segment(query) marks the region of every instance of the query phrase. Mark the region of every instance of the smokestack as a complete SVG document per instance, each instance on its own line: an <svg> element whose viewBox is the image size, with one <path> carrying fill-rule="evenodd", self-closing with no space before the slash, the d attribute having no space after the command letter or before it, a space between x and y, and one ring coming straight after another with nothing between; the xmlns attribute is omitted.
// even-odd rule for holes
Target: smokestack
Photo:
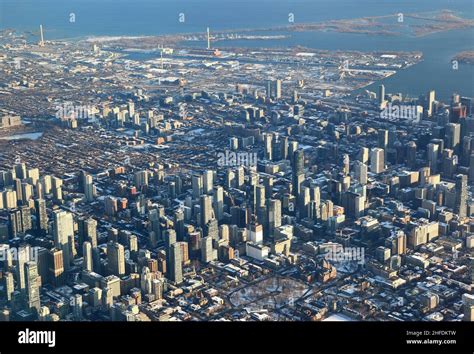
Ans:
<svg viewBox="0 0 474 354"><path fill-rule="evenodd" d="M211 49L210 36L210 30L208 26L207 29L207 48L208 50Z"/></svg>
<svg viewBox="0 0 474 354"><path fill-rule="evenodd" d="M39 45L42 46L44 46L44 40L43 31L43 27L44 26L40 25L40 41Z"/></svg>

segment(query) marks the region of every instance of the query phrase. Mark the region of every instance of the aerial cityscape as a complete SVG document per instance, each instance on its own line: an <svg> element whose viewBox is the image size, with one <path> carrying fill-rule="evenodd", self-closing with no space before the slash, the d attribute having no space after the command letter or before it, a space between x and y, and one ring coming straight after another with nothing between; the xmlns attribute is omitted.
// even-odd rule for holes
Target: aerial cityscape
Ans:
<svg viewBox="0 0 474 354"><path fill-rule="evenodd" d="M313 19L310 10L301 21L301 9L291 10L291 1L278 1L279 19L245 20L195 20L186 10L193 2L167 3L175 25L156 30L132 29L118 19L103 19L125 30L97 30L85 25L80 35L82 16L73 6L58 5L56 23L27 1L19 0L30 24L0 15L0 321L456 321L474 321L474 14L468 2L441 1L399 9L395 3L367 14L343 12L346 0ZM203 6L237 17L253 10L249 2L242 1L243 11L232 14L213 0L202 0ZM146 0L135 1L145 13L152 11ZM0 9L11 12L14 1L6 0ZM56 7L57 0L47 0L45 6ZM263 0L256 12L269 5ZM443 44L428 48L430 41ZM330 46L319 38L331 38Z"/></svg>

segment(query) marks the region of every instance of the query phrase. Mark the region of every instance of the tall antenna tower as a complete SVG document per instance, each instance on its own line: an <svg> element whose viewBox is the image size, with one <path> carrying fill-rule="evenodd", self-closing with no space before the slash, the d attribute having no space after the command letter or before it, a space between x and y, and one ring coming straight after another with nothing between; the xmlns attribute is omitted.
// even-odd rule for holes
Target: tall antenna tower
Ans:
<svg viewBox="0 0 474 354"><path fill-rule="evenodd" d="M44 42L43 27L44 26L40 25L40 39L39 46L43 47L45 44Z"/></svg>
<svg viewBox="0 0 474 354"><path fill-rule="evenodd" d="M211 49L210 34L210 30L208 26L207 29L207 49L209 50Z"/></svg>
<svg viewBox="0 0 474 354"><path fill-rule="evenodd" d="M163 44L159 46L160 52L160 61L161 69L164 69L163 54L164 48Z"/></svg>

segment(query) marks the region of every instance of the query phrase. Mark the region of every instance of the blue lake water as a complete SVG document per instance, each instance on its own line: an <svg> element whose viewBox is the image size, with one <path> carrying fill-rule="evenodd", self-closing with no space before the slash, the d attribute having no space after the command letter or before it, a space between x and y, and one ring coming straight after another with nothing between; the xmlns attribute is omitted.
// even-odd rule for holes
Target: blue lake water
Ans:
<svg viewBox="0 0 474 354"><path fill-rule="evenodd" d="M261 0L66 0L0 0L0 28L11 28L21 31L38 31L39 24L44 24L46 39L75 39L90 36L129 36L177 33L203 32L208 25L215 30L265 27L288 24L288 14L293 12L296 22L318 22L328 20L449 9L464 17L474 18L474 1L468 0ZM474 50L474 28L433 34L424 37L371 35L321 32L292 33L289 39L274 41L244 41L218 42L218 47L227 45L259 47L300 45L319 49L373 51L394 51L421 50L425 56L422 62L385 80L387 91L407 93L413 96L426 93L429 89L435 89L439 98L448 99L454 91L466 96L474 96L474 65L461 64L458 70L453 70L451 60L456 53L466 50ZM179 22L179 13L184 13L185 23ZM75 22L70 22L71 13L75 15Z"/></svg>

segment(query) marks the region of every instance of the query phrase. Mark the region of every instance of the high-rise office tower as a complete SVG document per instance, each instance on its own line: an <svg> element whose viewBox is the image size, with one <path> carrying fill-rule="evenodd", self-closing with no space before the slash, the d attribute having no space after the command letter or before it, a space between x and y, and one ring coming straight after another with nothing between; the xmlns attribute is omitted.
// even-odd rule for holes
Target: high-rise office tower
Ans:
<svg viewBox="0 0 474 354"><path fill-rule="evenodd" d="M226 172L226 176L225 185L227 188L231 188L235 187L235 174L233 170L229 168L228 168ZM194 189L193 190L194 192Z"/></svg>
<svg viewBox="0 0 474 354"><path fill-rule="evenodd" d="M27 171L26 164L24 163L19 163L15 165L14 168L17 178L21 180L27 178Z"/></svg>
<svg viewBox="0 0 474 354"><path fill-rule="evenodd" d="M289 158L291 162L293 162L294 154L297 149L298 151L298 142L296 141L289 141L288 146L288 158Z"/></svg>
<svg viewBox="0 0 474 354"><path fill-rule="evenodd" d="M380 109L381 108L383 108L385 101L385 88L383 84L382 83L379 87L378 101Z"/></svg>
<svg viewBox="0 0 474 354"><path fill-rule="evenodd" d="M16 271L18 288L23 292L26 288L25 265L30 259L30 246L28 245L23 245L19 247L17 257L18 257L16 267Z"/></svg>
<svg viewBox="0 0 474 354"><path fill-rule="evenodd" d="M355 179L362 185L366 185L368 181L368 166L365 164L359 161L355 161L354 166Z"/></svg>
<svg viewBox="0 0 474 354"><path fill-rule="evenodd" d="M182 208L180 208L175 211L174 216L174 226L176 231L177 239L181 241L184 240L185 234L185 229L184 225L185 221L185 215Z"/></svg>
<svg viewBox="0 0 474 354"><path fill-rule="evenodd" d="M362 147L359 153L359 157L358 158L360 162L367 164L369 161L369 149L365 147Z"/></svg>
<svg viewBox="0 0 474 354"><path fill-rule="evenodd" d="M344 175L348 175L350 170L350 158L348 154L343 154L342 159L342 171Z"/></svg>
<svg viewBox="0 0 474 354"><path fill-rule="evenodd" d="M25 205L20 208L21 213L21 217L22 229L24 233L32 229L31 212L30 207L27 205Z"/></svg>
<svg viewBox="0 0 474 354"><path fill-rule="evenodd" d="M274 83L274 96L276 99L280 99L282 95L282 83L281 79L276 79Z"/></svg>
<svg viewBox="0 0 474 354"><path fill-rule="evenodd" d="M40 308L40 295L39 282L37 262L30 261L25 264L26 283L27 289L27 301L29 309L35 309L37 312Z"/></svg>
<svg viewBox="0 0 474 354"><path fill-rule="evenodd" d="M243 190L245 182L245 171L243 167L242 166L238 166L235 171L236 181L236 188Z"/></svg>
<svg viewBox="0 0 474 354"><path fill-rule="evenodd" d="M135 114L135 106L134 102L130 101L128 103L128 109L129 117L132 118Z"/></svg>
<svg viewBox="0 0 474 354"><path fill-rule="evenodd" d="M71 298L70 302L72 306L72 310L73 316L75 320L81 320L83 317L83 306L82 295L80 294L76 294Z"/></svg>
<svg viewBox="0 0 474 354"><path fill-rule="evenodd" d="M92 246L90 242L87 241L83 243L83 252L82 250L83 256L83 270L87 271L88 272L92 272L93 270L93 265L92 250Z"/></svg>
<svg viewBox="0 0 474 354"><path fill-rule="evenodd" d="M212 170L208 170L203 173L203 192L206 194L212 193L211 192L213 188L213 176L214 172Z"/></svg>
<svg viewBox="0 0 474 354"><path fill-rule="evenodd" d="M433 115L433 108L435 100L435 92L434 90L430 90L427 95L426 110L427 116L430 117Z"/></svg>
<svg viewBox="0 0 474 354"><path fill-rule="evenodd" d="M125 274L125 253L123 245L117 242L109 241L107 244L107 257L108 267L109 273L117 276L121 276Z"/></svg>
<svg viewBox="0 0 474 354"><path fill-rule="evenodd" d="M384 150L379 148L372 148L370 154L370 164L371 172L378 174L379 173L383 172L385 169L384 154Z"/></svg>
<svg viewBox="0 0 474 354"><path fill-rule="evenodd" d="M3 198L3 200L4 208L8 209L12 209L17 207L18 202L17 201L17 196L15 191L13 190L6 190L2 192Z"/></svg>
<svg viewBox="0 0 474 354"><path fill-rule="evenodd" d="M293 167L292 165L293 171L293 195L298 196L300 189L301 184L304 179L304 151L303 149L299 149L294 152L293 161Z"/></svg>
<svg viewBox="0 0 474 354"><path fill-rule="evenodd" d="M437 144L431 143L427 145L427 156L428 162L432 172L435 173L437 172L438 168L439 146L438 144Z"/></svg>
<svg viewBox="0 0 474 354"><path fill-rule="evenodd" d="M271 96L272 98L272 82L271 80L267 80L266 85L266 97L270 98Z"/></svg>
<svg viewBox="0 0 474 354"><path fill-rule="evenodd" d="M406 150L406 160L407 166L413 169L416 167L416 154L417 146L415 142L413 141L409 141L411 142L408 142Z"/></svg>
<svg viewBox="0 0 474 354"><path fill-rule="evenodd" d="M71 263L75 252L74 247L74 226L73 215L67 211L61 210L57 210L53 212L54 228L54 237L55 247L63 251L63 255L64 267L67 271Z"/></svg>
<svg viewBox="0 0 474 354"><path fill-rule="evenodd" d="M40 173L38 168L32 168L34 169L30 169L27 171L28 179L31 184L32 185L36 185L39 179L39 175Z"/></svg>
<svg viewBox="0 0 474 354"><path fill-rule="evenodd" d="M270 199L269 202L268 217L269 229L269 233L272 237L276 229L280 226L281 226L281 201L277 199Z"/></svg>
<svg viewBox="0 0 474 354"><path fill-rule="evenodd" d="M35 201L36 223L36 227L39 232L40 230L40 233L45 234L48 230L48 219L46 207L46 201L43 199L36 199Z"/></svg>
<svg viewBox="0 0 474 354"><path fill-rule="evenodd" d="M299 213L301 218L307 217L309 214L309 204L311 200L310 195L310 188L306 186L302 186L300 192L298 196L298 207Z"/></svg>
<svg viewBox="0 0 474 354"><path fill-rule="evenodd" d="M385 150L386 152L388 145L389 140L388 137L388 130L384 129L379 129L377 133L378 134L378 138L377 147Z"/></svg>
<svg viewBox="0 0 474 354"><path fill-rule="evenodd" d="M445 138L446 148L454 150L455 153L457 153L460 147L461 131L461 125L457 123L448 123L445 128Z"/></svg>
<svg viewBox="0 0 474 354"><path fill-rule="evenodd" d="M166 257L166 267L167 271L165 272L169 273L169 271L171 264L171 252L172 254L171 246L177 242L177 235L174 229L168 229L163 232L163 238L165 247Z"/></svg>
<svg viewBox="0 0 474 354"><path fill-rule="evenodd" d="M45 175L41 177L39 181L42 184L43 188L43 192L46 194L50 194L52 190L52 177L49 175Z"/></svg>
<svg viewBox="0 0 474 354"><path fill-rule="evenodd" d="M198 199L203 193L203 183L202 176L200 175L193 175L192 178L192 185L193 197L194 199Z"/></svg>
<svg viewBox="0 0 474 354"><path fill-rule="evenodd" d="M461 164L468 167L469 165L469 161L471 153L472 152L474 152L474 137L472 136L465 136L462 138L461 151Z"/></svg>
<svg viewBox="0 0 474 354"><path fill-rule="evenodd" d="M82 218L78 220L78 231L79 245L86 241L91 243L92 248L97 248L97 221L92 218Z"/></svg>
<svg viewBox="0 0 474 354"><path fill-rule="evenodd" d="M219 224L216 219L212 219L203 227L204 235L209 236L214 240L219 240Z"/></svg>
<svg viewBox="0 0 474 354"><path fill-rule="evenodd" d="M269 133L264 133L264 158L271 161L273 158L273 134Z"/></svg>
<svg viewBox="0 0 474 354"><path fill-rule="evenodd" d="M255 190L256 196L256 209L260 208L264 206L265 206L265 200L266 202L265 195L265 186L260 184L258 185L257 185Z"/></svg>
<svg viewBox="0 0 474 354"><path fill-rule="evenodd" d="M158 240L160 240L162 236L162 233L160 219L160 215L158 209L152 209L148 211L148 218L149 222L148 229L150 233L150 246L154 249L157 245Z"/></svg>
<svg viewBox="0 0 474 354"><path fill-rule="evenodd" d="M29 184L30 183L23 182L21 185L22 193L21 191L22 197L22 202L24 205L28 204L30 199L33 199L34 195L34 190L33 185Z"/></svg>
<svg viewBox="0 0 474 354"><path fill-rule="evenodd" d="M16 238L18 234L22 234L23 232L23 226L21 218L21 211L18 209L13 209L15 210L10 210L8 214L9 236L11 238Z"/></svg>
<svg viewBox="0 0 474 354"><path fill-rule="evenodd" d="M220 221L223 217L224 211L224 189L220 186L216 186L215 188L214 186L213 203L213 207L216 215L216 219Z"/></svg>
<svg viewBox="0 0 474 354"><path fill-rule="evenodd" d="M471 322L474 321L474 295L468 293L464 293L462 296L464 311L464 315L463 320Z"/></svg>
<svg viewBox="0 0 474 354"><path fill-rule="evenodd" d="M204 227L213 217L212 200L211 196L206 195L202 195L200 199L200 223L201 227Z"/></svg>
<svg viewBox="0 0 474 354"><path fill-rule="evenodd" d="M14 278L13 273L9 272L6 272L4 275L4 282L5 298L7 302L11 301L13 299L14 287Z"/></svg>
<svg viewBox="0 0 474 354"><path fill-rule="evenodd" d="M16 193L17 199L18 201L22 203L23 201L23 193L22 184L21 180L17 178L17 179L14 180L14 189Z"/></svg>
<svg viewBox="0 0 474 354"><path fill-rule="evenodd" d="M93 183L93 178L91 175L87 174L84 177L84 182L83 180L84 186L84 190L85 198L87 202L90 202L94 200L94 196L95 192L94 191L95 187Z"/></svg>
<svg viewBox="0 0 474 354"><path fill-rule="evenodd" d="M62 179L56 177L52 177L52 188L53 196L54 200L59 202L63 200L62 187L63 182Z"/></svg>
<svg viewBox="0 0 474 354"><path fill-rule="evenodd" d="M469 174L468 179L470 182L474 182L474 152L472 152L470 156L469 163Z"/></svg>
<svg viewBox="0 0 474 354"><path fill-rule="evenodd" d="M169 247L170 255L169 279L177 284L181 284L183 280L182 267L182 252L181 247L179 243L174 243Z"/></svg>
<svg viewBox="0 0 474 354"><path fill-rule="evenodd" d="M273 191L273 187L274 181L273 176L265 176L263 180L265 189L265 194L266 198L268 198L272 196Z"/></svg>
<svg viewBox="0 0 474 354"><path fill-rule="evenodd" d="M263 226L257 222L254 221L249 224L249 237L250 241L259 244L263 243Z"/></svg>
<svg viewBox="0 0 474 354"><path fill-rule="evenodd" d="M63 250L56 248L54 248L49 251L49 262L48 260L49 268L49 279L51 284L56 287L63 285L65 281L64 265L63 254Z"/></svg>
<svg viewBox="0 0 474 354"><path fill-rule="evenodd" d="M461 217L467 217L467 199L468 195L467 180L468 180L467 175L462 174L458 174L455 178L455 190L456 196L455 201L454 212L458 214Z"/></svg>
<svg viewBox="0 0 474 354"><path fill-rule="evenodd" d="M208 236L201 239L201 247L200 245L201 251L201 261L205 263L208 263L216 258L214 256L215 254L213 247L213 241L212 237Z"/></svg>
<svg viewBox="0 0 474 354"><path fill-rule="evenodd" d="M288 137L281 137L280 140L280 159L284 160L288 159L288 152L289 146Z"/></svg>
<svg viewBox="0 0 474 354"><path fill-rule="evenodd" d="M149 182L148 178L149 176L149 174L147 170L142 170L144 171L139 171L134 174L134 182L137 189L140 190L144 187L147 187Z"/></svg>

